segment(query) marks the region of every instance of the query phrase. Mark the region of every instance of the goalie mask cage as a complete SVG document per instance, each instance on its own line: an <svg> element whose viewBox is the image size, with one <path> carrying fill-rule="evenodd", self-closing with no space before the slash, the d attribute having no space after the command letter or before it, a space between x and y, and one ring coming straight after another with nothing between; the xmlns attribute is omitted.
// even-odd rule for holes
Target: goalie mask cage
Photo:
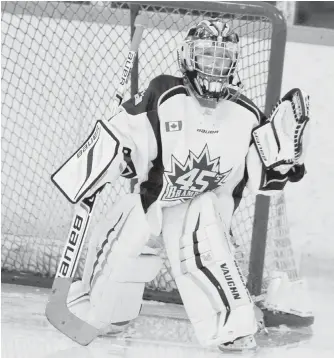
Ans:
<svg viewBox="0 0 334 358"><path fill-rule="evenodd" d="M50 2L2 2L2 229L2 276L24 283L51 285L73 215L73 207L51 183L50 176L84 141L98 119L110 117L110 107L130 43L130 37L134 30L134 20L137 14L145 14L150 20L139 49L139 60L135 65L127 91L127 97L146 87L151 79L161 73L179 75L175 50L189 28L201 19L219 17L226 19L241 37L241 56L239 72L246 94L267 114L279 98L286 36L285 20L275 7L264 3L220 2ZM255 197L246 191L234 216L232 230L237 246L236 257L247 279L251 294L258 295L265 290L270 271L286 271L291 279L297 275L291 246L283 196L273 198ZM164 260L164 267L156 279L147 285L144 296L167 302L179 302L180 300L161 241L153 241ZM108 215L108 209L117 198L130 190L130 181L121 178L115 185L104 190L98 201L91 227L95 228L100 219ZM82 272L83 258L79 266L78 275Z"/></svg>

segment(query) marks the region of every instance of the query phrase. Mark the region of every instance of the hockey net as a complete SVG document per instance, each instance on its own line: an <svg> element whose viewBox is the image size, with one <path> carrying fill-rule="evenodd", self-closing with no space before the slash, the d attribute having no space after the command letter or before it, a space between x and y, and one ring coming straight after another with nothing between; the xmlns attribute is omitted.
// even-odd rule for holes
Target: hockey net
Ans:
<svg viewBox="0 0 334 358"><path fill-rule="evenodd" d="M273 25L268 17L248 14L247 7L240 7L240 12L229 12L229 5L205 3L211 10L187 9L176 2L165 5L161 1L158 6L145 4L86 2L2 2L2 211L2 272L24 273L28 277L53 277L73 215L73 208L51 183L50 176L82 143L91 131L96 120L110 117L110 106L130 44L131 22L137 12L148 15L149 23L140 46L138 72L140 76L132 75L132 91L145 89L150 80L161 73L179 75L175 49L189 27L201 19L220 16L231 22L232 26L241 38L241 67L239 73L245 88L245 92L261 109L265 111L269 72L276 68L269 68ZM283 195L271 199L267 229L267 236L262 285L264 290L270 272L274 270L285 271L292 278L296 276L296 269L290 241ZM249 271L249 261L254 223L255 196L246 191L234 216L232 230L238 244L237 259L247 277ZM178 295L169 264L161 241L155 241L165 264L157 278L147 285L147 296L151 291L159 294L165 301L176 302ZM91 228L96 227L100 219L106 216L112 204L130 190L130 182L122 178L104 191L97 205ZM79 276L84 263L81 259ZM131 96L129 83L127 97Z"/></svg>

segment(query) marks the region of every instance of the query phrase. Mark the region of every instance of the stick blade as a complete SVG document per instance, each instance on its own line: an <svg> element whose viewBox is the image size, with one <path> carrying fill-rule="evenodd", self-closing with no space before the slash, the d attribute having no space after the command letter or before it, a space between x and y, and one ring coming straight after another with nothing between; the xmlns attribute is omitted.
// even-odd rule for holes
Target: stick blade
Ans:
<svg viewBox="0 0 334 358"><path fill-rule="evenodd" d="M67 297L73 278L56 277L53 284L51 293L47 304L45 313L48 320L52 325L69 338L81 345L86 346L98 336L99 330L79 318L71 312L67 306Z"/></svg>

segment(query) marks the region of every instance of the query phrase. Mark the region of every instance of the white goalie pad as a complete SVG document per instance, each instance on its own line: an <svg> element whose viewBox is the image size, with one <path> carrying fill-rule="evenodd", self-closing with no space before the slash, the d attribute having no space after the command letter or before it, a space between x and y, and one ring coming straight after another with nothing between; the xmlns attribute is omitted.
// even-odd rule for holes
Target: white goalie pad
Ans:
<svg viewBox="0 0 334 358"><path fill-rule="evenodd" d="M309 96L303 91L299 89L293 89L286 94L277 104L274 108L268 122L255 128L252 133L255 145L262 162L267 169L274 168L281 165L285 165L290 167L295 164L302 164L305 154L305 150L308 144L308 132L306 129L309 122Z"/></svg>
<svg viewBox="0 0 334 358"><path fill-rule="evenodd" d="M98 228L90 239L81 286L79 291L72 290L78 299L72 298L71 312L98 329L102 329L113 323L131 320L137 317L140 311L145 283L154 279L161 267L162 263L160 257L156 256L153 251L145 246L150 236L150 229L143 210L139 194L127 194L115 203L107 219L100 223ZM81 300L82 292L89 293Z"/></svg>
<svg viewBox="0 0 334 358"><path fill-rule="evenodd" d="M109 129L106 124L101 121L97 121L93 131L85 142L51 177L53 182L71 203L77 203L93 185L97 183L106 172L111 163L116 160L120 145L119 141L113 133ZM118 168L119 164L115 163Z"/></svg>
<svg viewBox="0 0 334 358"><path fill-rule="evenodd" d="M71 312L90 324L99 329L105 329L109 324L133 320L137 317L141 309L142 299L145 283L154 279L161 268L161 261L160 257L153 255L141 255L134 259L129 258L124 261L123 269L116 271L114 275L110 275L109 278L102 277L102 285L95 286L90 293L90 287L82 281L77 281L72 284L67 302Z"/></svg>
<svg viewBox="0 0 334 358"><path fill-rule="evenodd" d="M163 235L175 280L189 318L194 327L197 338L203 345L210 346L232 341L239 337L250 335L256 332L257 326L254 311L254 306L239 268L234 258L227 230L222 220L219 210L220 205L215 193L209 192L181 205L171 208L167 208L164 212Z"/></svg>
<svg viewBox="0 0 334 358"><path fill-rule="evenodd" d="M159 256L153 255L148 255L142 254L138 257L134 258L129 258L124 260L124 269L119 271L114 274L113 279L118 282L133 283L146 283L151 281L155 278L159 271L162 266L162 262Z"/></svg>

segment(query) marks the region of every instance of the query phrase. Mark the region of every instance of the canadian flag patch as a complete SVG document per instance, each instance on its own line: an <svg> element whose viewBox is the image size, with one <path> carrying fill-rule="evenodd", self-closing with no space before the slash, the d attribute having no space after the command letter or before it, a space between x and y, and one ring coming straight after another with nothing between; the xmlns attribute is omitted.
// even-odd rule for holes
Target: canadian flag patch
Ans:
<svg viewBox="0 0 334 358"><path fill-rule="evenodd" d="M182 121L170 121L165 123L166 127L166 132L179 131L183 130L182 129Z"/></svg>

